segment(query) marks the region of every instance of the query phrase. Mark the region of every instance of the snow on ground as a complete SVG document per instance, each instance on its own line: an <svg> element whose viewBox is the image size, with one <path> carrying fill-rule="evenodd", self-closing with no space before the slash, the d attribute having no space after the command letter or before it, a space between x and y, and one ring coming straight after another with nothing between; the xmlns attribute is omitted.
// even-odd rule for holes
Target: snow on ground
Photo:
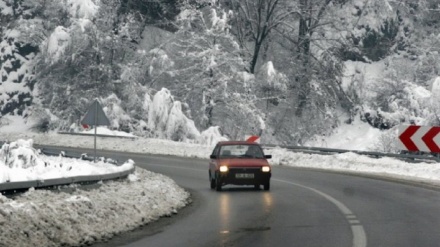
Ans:
<svg viewBox="0 0 440 247"><path fill-rule="evenodd" d="M75 185L61 187L59 191L31 189L23 195L11 199L0 194L0 246L71 246L84 245L100 240L107 239L116 234L130 230L167 215L177 213L177 209L184 207L189 201L189 193L175 184L170 178L141 169L137 169L127 179L103 182L98 189L90 190L80 190L81 186ZM84 175L99 175L123 171L133 168L133 161L129 160L120 166L110 164L99 161L95 163L81 160L61 157L51 157L39 154L37 150L33 148L33 140L19 139L10 143L4 144L0 150L0 183L70 177ZM43 140L49 137L59 139L62 135L42 136ZM66 188L74 192L63 192ZM2 133L2 137L7 134Z"/></svg>
<svg viewBox="0 0 440 247"><path fill-rule="evenodd" d="M130 230L155 220L162 216L174 214L188 203L189 194L167 177L138 168L128 179L105 182L98 189L90 190L81 190L79 186L69 186L74 192L68 193L60 191L38 190L31 190L20 196L10 199L0 195L0 246L18 246L23 247L32 246L71 246L86 245L95 241L107 239L116 234Z"/></svg>
<svg viewBox="0 0 440 247"><path fill-rule="evenodd" d="M105 127L97 127L97 129L96 131L98 135L102 135L119 136L132 137L136 137L136 136L130 133L122 132L124 131L119 131L111 130ZM83 134L88 134L92 135L96 134L95 133L94 127L90 129L77 132Z"/></svg>
<svg viewBox="0 0 440 247"><path fill-rule="evenodd" d="M384 132L370 126L369 124L362 121L357 116L351 124L341 123L341 125L336 129L332 135L326 136L316 137L316 139L312 141L307 142L305 146L333 148L351 150L369 151L374 149L378 145L378 141L380 141L380 137Z"/></svg>
<svg viewBox="0 0 440 247"><path fill-rule="evenodd" d="M70 158L40 155L37 150L33 148L33 141L20 139L9 144L4 144L0 150L0 183L51 179L90 175L102 175L131 170L134 166L133 161L129 160L122 165L118 166L101 161L93 162Z"/></svg>

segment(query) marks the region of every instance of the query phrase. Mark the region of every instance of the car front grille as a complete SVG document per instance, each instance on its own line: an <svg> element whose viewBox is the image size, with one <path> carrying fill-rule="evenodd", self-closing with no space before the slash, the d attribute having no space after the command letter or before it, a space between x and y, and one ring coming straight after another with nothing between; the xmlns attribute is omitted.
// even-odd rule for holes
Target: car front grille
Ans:
<svg viewBox="0 0 440 247"><path fill-rule="evenodd" d="M257 173L261 172L261 168L257 167L230 167L229 170L229 172L233 174L238 173Z"/></svg>

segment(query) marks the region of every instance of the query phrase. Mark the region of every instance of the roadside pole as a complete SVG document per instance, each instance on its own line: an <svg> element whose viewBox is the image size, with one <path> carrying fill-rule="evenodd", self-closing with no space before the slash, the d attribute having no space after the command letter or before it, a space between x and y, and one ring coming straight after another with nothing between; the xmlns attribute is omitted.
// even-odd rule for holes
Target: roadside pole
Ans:
<svg viewBox="0 0 440 247"><path fill-rule="evenodd" d="M82 124L90 125L94 127L94 162L96 162L97 152L97 127L100 126L108 126L110 125L110 121L109 121L97 99L95 99L95 100L89 108L86 114L82 120L81 123Z"/></svg>

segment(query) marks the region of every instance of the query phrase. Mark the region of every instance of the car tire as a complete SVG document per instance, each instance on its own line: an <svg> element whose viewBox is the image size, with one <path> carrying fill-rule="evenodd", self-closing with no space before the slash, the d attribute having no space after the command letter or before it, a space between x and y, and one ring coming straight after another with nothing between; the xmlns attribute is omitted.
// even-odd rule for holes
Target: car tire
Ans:
<svg viewBox="0 0 440 247"><path fill-rule="evenodd" d="M260 188L260 184L256 183L255 185L254 183L254 188L255 190L259 190Z"/></svg>
<svg viewBox="0 0 440 247"><path fill-rule="evenodd" d="M268 181L268 182L264 184L264 190L268 191L269 189L270 191L270 181Z"/></svg>
<svg viewBox="0 0 440 247"><path fill-rule="evenodd" d="M217 174L215 180L215 185L216 191L221 191L222 189L222 185L221 181L218 176Z"/></svg>
<svg viewBox="0 0 440 247"><path fill-rule="evenodd" d="M211 173L209 173L210 187L211 189L215 189L216 185L215 178L214 180L211 176Z"/></svg>
<svg viewBox="0 0 440 247"><path fill-rule="evenodd" d="M210 188L212 189L216 188L216 183L215 179L211 179L210 184Z"/></svg>

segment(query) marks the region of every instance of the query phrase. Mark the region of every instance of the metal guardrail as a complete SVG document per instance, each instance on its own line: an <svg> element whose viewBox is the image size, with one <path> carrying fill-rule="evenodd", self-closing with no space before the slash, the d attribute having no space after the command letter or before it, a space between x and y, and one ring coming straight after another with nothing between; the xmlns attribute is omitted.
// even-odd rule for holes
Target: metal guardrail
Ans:
<svg viewBox="0 0 440 247"><path fill-rule="evenodd" d="M78 183L92 183L106 180L110 180L124 178L128 176L129 174L133 173L135 168L134 167L131 169L126 171L109 174L101 175L96 175L78 176L66 178L62 178L41 180L24 181L18 182L14 182L0 183L0 191L6 191L21 190L30 188L34 187L35 188L41 188L55 186L66 185Z"/></svg>
<svg viewBox="0 0 440 247"><path fill-rule="evenodd" d="M369 151L347 150L342 149L326 148L316 147L294 146L277 145L269 144L262 144L263 147L268 148L273 148L278 147L282 148L287 149L294 152L299 152L313 154L329 155L337 153L347 153L349 152L361 155L369 156L374 158L389 157L407 160L411 162L422 162L431 161L440 162L440 157L430 154L413 154L407 153L409 154L400 153L402 154L393 153L389 153Z"/></svg>
<svg viewBox="0 0 440 247"><path fill-rule="evenodd" d="M40 188L79 183L95 183L101 181L118 179L127 177L130 174L134 172L135 168L133 168L126 171L118 172L109 174L97 175L89 175L79 176L64 178L59 178L51 179L13 182L0 183L0 192L16 191L31 188ZM62 155L60 156L71 158L75 158L84 160L93 161L95 157L90 157L85 154L78 155L70 153L68 154L64 152L59 152L43 148L39 150L45 155L56 156ZM99 159L103 160L114 165L118 165L116 160L100 157Z"/></svg>
<svg viewBox="0 0 440 247"><path fill-rule="evenodd" d="M126 136L108 135L98 134L95 136L99 137L110 138L118 138L135 139L139 137L136 137ZM58 134L71 135L85 136L89 136L93 137L95 135L93 134L82 133L72 132L57 132Z"/></svg>
<svg viewBox="0 0 440 247"><path fill-rule="evenodd" d="M88 154L86 153L67 153L63 151L61 152L56 151L45 148L39 148L40 145L33 145L38 149L40 149L41 153L45 154L43 155L54 156L60 156L68 158L73 158L90 161L94 161L94 157L92 156L88 156ZM97 157L97 160L103 161L109 163L116 165L118 165L118 160L102 157Z"/></svg>

